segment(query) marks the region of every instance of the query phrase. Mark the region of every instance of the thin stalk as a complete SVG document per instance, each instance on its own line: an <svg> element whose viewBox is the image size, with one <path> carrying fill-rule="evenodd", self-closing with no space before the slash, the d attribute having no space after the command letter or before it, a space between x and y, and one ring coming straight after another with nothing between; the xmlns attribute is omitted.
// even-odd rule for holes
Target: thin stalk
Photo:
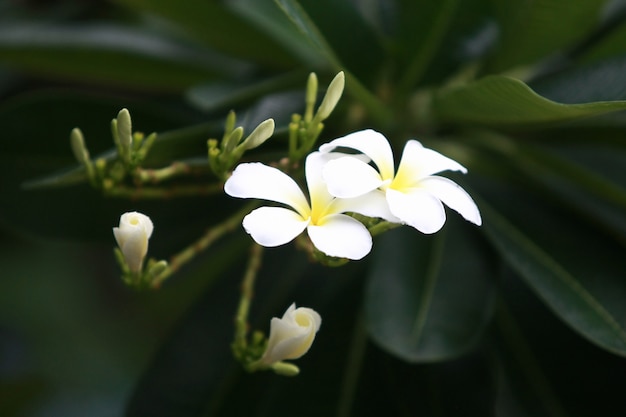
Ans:
<svg viewBox="0 0 626 417"><path fill-rule="evenodd" d="M241 286L241 295L235 319L235 335L233 345L238 352L244 352L247 345L248 321L249 312L254 293L254 286L256 277L261 265L262 253L263 247L257 244L253 244L251 250L249 261Z"/></svg>
<svg viewBox="0 0 626 417"><path fill-rule="evenodd" d="M179 197L200 196L210 195L223 192L223 183L212 183L214 184L192 185L181 185L166 187L140 187L136 188L123 185L115 185L110 188L104 188L103 192L106 196L110 197L127 198L135 200L144 199L166 199Z"/></svg>
<svg viewBox="0 0 626 417"><path fill-rule="evenodd" d="M178 253L171 257L168 263L168 268L151 283L153 287L158 288L164 280L177 271L225 234L231 231L240 224L243 218L251 209L256 204L249 204L232 216L215 226L207 230L205 234L196 241Z"/></svg>

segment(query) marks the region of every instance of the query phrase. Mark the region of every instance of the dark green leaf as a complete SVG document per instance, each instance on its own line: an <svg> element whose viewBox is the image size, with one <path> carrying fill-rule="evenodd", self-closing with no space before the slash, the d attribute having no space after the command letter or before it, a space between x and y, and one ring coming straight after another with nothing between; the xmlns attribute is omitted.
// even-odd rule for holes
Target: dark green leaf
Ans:
<svg viewBox="0 0 626 417"><path fill-rule="evenodd" d="M173 2L169 0L115 0L118 4L146 13L158 16L167 22L174 24L178 32L186 33L204 44L229 55L245 58L270 68L287 68L293 66L294 60L286 48L282 47L280 42L274 41L266 30L261 30L250 24L238 14L230 2L195 0L187 0L183 2Z"/></svg>
<svg viewBox="0 0 626 417"><path fill-rule="evenodd" d="M626 109L626 101L604 102L598 102L582 104L562 104L551 101L537 94L521 81L513 78L502 76L489 76L476 81L462 85L445 88L435 93L432 102L432 113L436 120L445 123L483 125L502 127L536 127L550 123L569 121Z"/></svg>
<svg viewBox="0 0 626 417"><path fill-rule="evenodd" d="M295 0L275 0L276 3L299 31L306 37L316 51L320 53L331 66L336 70L342 69L338 58L333 50L318 28L299 3Z"/></svg>
<svg viewBox="0 0 626 417"><path fill-rule="evenodd" d="M606 0L581 0L576 3L576 7L572 7L571 0L549 0L521 1L495 0L493 4L496 17L500 31L500 40L494 53L487 65L487 71L491 73L499 72L515 66L529 64L553 52L570 45L574 42L580 40L595 27L599 20L599 14Z"/></svg>
<svg viewBox="0 0 626 417"><path fill-rule="evenodd" d="M537 93L551 100L566 104L583 103L602 101L626 100L626 57L618 56L613 58L591 64L578 66L562 72L533 81L530 85Z"/></svg>
<svg viewBox="0 0 626 417"><path fill-rule="evenodd" d="M307 75L303 72L297 71L269 79L251 81L227 83L223 81L195 86L187 91L186 97L196 108L209 112L229 106L235 106L240 107L261 96L287 89L305 86Z"/></svg>
<svg viewBox="0 0 626 417"><path fill-rule="evenodd" d="M324 58L319 51L311 47L306 35L297 27L292 24L288 17L280 9L273 0L234 0L227 2L227 6L231 11L255 26L262 28L265 33L272 38L286 50L290 51L293 56L298 58L308 66L315 67L323 66L324 62ZM274 55L274 51L268 51L268 55L266 59L270 58Z"/></svg>
<svg viewBox="0 0 626 417"><path fill-rule="evenodd" d="M502 257L525 281L535 292L563 321L592 342L616 354L626 356L626 309L622 300L626 297L626 283L623 279L623 250L604 236L579 221L575 221L562 212L551 209L548 204L533 205L528 196L511 197L509 190L500 189L496 198L506 209L507 217L482 200L478 202L484 217L483 229ZM497 190L492 187L491 193Z"/></svg>
<svg viewBox="0 0 626 417"><path fill-rule="evenodd" d="M408 227L388 232L378 240L372 268L370 272L366 297L367 326L372 338L384 349L406 361L415 362L425 362L451 359L469 350L479 339L490 318L493 295L493 272L488 253L469 226L464 224L452 213L445 230L434 236L425 236Z"/></svg>
<svg viewBox="0 0 626 417"><path fill-rule="evenodd" d="M249 68L248 64L216 54L207 49L193 47L162 36L121 26L108 25L74 26L42 26L22 23L18 25L5 25L0 30L0 61L6 65L49 77L53 76L85 81L95 81L137 88L147 88L165 91L177 91L189 86L211 79L218 75L240 75Z"/></svg>

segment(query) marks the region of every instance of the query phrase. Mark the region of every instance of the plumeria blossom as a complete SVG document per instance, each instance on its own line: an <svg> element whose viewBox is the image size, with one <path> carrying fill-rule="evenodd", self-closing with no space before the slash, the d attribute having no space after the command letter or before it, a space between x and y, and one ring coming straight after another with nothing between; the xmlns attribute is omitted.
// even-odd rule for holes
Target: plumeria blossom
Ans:
<svg viewBox="0 0 626 417"><path fill-rule="evenodd" d="M350 134L332 141L319 147L322 153L327 153L339 147L357 150L371 159L376 166L348 154L330 161L324 166L323 177L327 184L330 194L339 198L354 198L375 190L384 191L390 212L396 217L395 222L407 224L424 233L435 233L444 225L446 218L444 204L456 211L467 220L477 225L482 223L478 208L467 192L454 182L444 177L432 175L446 170L467 172L465 167L453 160L431 149L425 148L417 140L409 140L406 144L396 173L391 145L381 133L368 129Z"/></svg>
<svg viewBox="0 0 626 417"><path fill-rule="evenodd" d="M313 152L307 156L305 164L305 175L309 191L310 203L294 180L278 169L259 163L246 163L238 165L226 182L224 188L226 193L236 198L254 198L267 200L282 204L289 207L261 207L252 211L243 220L243 227L259 245L273 247L289 243L306 229L310 240L317 249L328 256L359 260L370 252L372 245L372 238L365 226L354 218L342 213L354 212L373 217L390 216L383 193L376 190L354 198L340 199L333 197L328 191L322 177L322 169L325 163L338 155L333 153L327 154Z"/></svg>
<svg viewBox="0 0 626 417"><path fill-rule="evenodd" d="M260 361L266 365L270 365L277 362L289 359L297 359L304 355L310 348L314 340L315 336L321 325L321 318L319 314L312 309L303 307L296 308L295 302L286 311L281 318L274 317L271 321L270 328L270 334L267 347Z"/></svg>
<svg viewBox="0 0 626 417"><path fill-rule="evenodd" d="M149 217L139 212L126 212L120 218L119 227L114 227L113 231L115 238L122 253L125 261L130 271L138 274L142 268L144 259L147 253L148 247L148 241L153 231L153 224Z"/></svg>

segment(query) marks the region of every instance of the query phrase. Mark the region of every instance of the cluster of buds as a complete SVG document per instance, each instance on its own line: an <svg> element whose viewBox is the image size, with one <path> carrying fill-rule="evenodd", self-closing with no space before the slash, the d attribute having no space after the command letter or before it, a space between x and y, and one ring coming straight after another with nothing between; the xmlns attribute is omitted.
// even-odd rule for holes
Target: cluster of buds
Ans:
<svg viewBox="0 0 626 417"><path fill-rule="evenodd" d="M79 128L75 128L71 131L70 140L72 150L77 161L84 167L88 180L93 187L105 190L111 190L117 184L121 183L129 174L134 175L152 147L157 137L156 132L145 137L142 132L132 132L132 123L129 111L124 107L111 122L111 133L117 152L116 158L104 157L97 158L94 163L91 158L85 142L83 133Z"/></svg>
<svg viewBox="0 0 626 417"><path fill-rule="evenodd" d="M243 141L244 129L240 126L235 128L236 120L235 112L231 111L226 118L225 131L222 140L212 139L208 139L208 152L209 164L214 174L221 179L226 179L233 167L241 158L246 151L256 148L262 144L273 135L275 126L274 120L270 118L260 123Z"/></svg>

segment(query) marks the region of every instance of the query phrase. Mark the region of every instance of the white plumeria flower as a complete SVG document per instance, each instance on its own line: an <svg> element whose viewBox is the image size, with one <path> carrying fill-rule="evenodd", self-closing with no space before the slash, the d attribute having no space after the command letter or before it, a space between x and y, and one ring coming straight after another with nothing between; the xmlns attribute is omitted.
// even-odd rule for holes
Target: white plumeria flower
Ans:
<svg viewBox="0 0 626 417"><path fill-rule="evenodd" d="M340 198L352 198L378 189L385 192L390 211L396 218L396 222L407 224L424 233L435 233L443 227L446 217L443 203L460 214L467 220L477 225L482 223L478 208L467 192L454 182L448 179L434 174L447 170L467 172L465 167L453 160L431 149L424 148L417 140L409 140L406 144L396 174L391 146L385 137L378 132L370 129L356 132L335 140L320 147L320 152L329 152L338 147L350 148L361 152L371 159L375 166L347 154L329 161L324 168L323 177L331 194Z"/></svg>
<svg viewBox="0 0 626 417"><path fill-rule="evenodd" d="M299 358L305 354L310 348L314 340L315 336L321 325L321 316L313 309L301 307L297 308L294 302L286 311L282 318L272 317L270 328L270 334L267 347L259 362L270 365L280 361Z"/></svg>
<svg viewBox="0 0 626 417"><path fill-rule="evenodd" d="M153 224L149 217L139 212L126 212L120 218L119 227L114 227L113 232L118 245L131 272L138 273L141 271L144 259L147 253L148 247L148 241L153 231Z"/></svg>
<svg viewBox="0 0 626 417"><path fill-rule="evenodd" d="M320 251L329 256L359 260L370 252L372 245L372 239L366 227L355 219L342 213L354 212L373 217L389 216L383 192L367 193L357 198L338 199L329 194L322 177L322 169L325 163L336 155L324 155L319 152L313 152L305 160L305 174L310 196L310 204L299 187L293 179L278 169L259 163L249 163L239 164L225 184L225 192L233 197L263 199L283 204L291 207L261 207L252 211L243 220L243 227L259 245L273 247L289 243L306 229L311 242Z"/></svg>

